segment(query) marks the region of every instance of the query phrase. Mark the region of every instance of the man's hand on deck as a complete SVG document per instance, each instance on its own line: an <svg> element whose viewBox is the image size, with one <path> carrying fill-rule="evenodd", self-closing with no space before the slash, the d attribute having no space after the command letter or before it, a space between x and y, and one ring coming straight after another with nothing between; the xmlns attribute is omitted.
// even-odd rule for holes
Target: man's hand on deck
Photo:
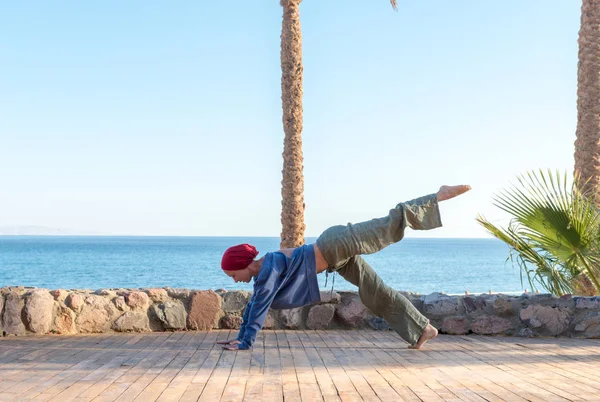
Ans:
<svg viewBox="0 0 600 402"><path fill-rule="evenodd" d="M222 346L222 349L227 350L232 350L234 351L239 350L239 341L238 343L225 345Z"/></svg>
<svg viewBox="0 0 600 402"><path fill-rule="evenodd" d="M234 339L230 339L232 340L220 341L215 342L220 345L237 345L242 342L238 341L240 340Z"/></svg>

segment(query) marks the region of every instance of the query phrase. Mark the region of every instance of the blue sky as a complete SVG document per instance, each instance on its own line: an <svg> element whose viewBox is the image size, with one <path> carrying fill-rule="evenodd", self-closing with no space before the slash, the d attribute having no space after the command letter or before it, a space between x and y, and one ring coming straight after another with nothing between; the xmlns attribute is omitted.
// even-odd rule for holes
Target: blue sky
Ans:
<svg viewBox="0 0 600 402"><path fill-rule="evenodd" d="M283 133L281 119L279 44L282 11L278 1L249 2L157 1L45 2L0 3L0 169L0 226L35 225L105 233L138 235L279 236L280 226ZM579 1L541 0L399 2L399 12L394 12L387 1L305 1L301 4L304 68L304 151L307 236L315 236L331 225L360 221L383 215L398 202L436 191L440 184L471 183L473 192L441 205L444 228L409 236L448 237L486 237L474 219L479 212L498 222L505 218L491 205L491 196L528 169L548 168L572 171L576 121L577 37L581 7Z"/></svg>

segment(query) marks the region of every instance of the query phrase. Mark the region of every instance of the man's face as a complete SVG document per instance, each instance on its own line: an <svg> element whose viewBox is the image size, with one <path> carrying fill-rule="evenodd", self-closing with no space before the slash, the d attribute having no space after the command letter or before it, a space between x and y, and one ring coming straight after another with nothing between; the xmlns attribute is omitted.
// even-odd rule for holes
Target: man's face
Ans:
<svg viewBox="0 0 600 402"><path fill-rule="evenodd" d="M225 273L233 279L236 283L239 282L243 282L248 283L252 280L252 276L249 269L245 267L245 269L233 271L225 271Z"/></svg>

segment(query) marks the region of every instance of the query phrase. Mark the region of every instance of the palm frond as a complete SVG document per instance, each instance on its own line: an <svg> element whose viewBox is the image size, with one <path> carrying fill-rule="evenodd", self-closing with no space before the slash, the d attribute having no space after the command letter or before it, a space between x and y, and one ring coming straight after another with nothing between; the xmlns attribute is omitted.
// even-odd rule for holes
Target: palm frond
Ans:
<svg viewBox="0 0 600 402"><path fill-rule="evenodd" d="M517 177L518 184L502 191L494 197L493 204L513 217L506 229L497 227L481 216L476 219L490 234L508 244L511 249L511 260L521 268L521 275L525 274L533 289L535 283L556 294L574 293L576 279L585 274L600 293L600 211L591 199L577 189L577 177L570 185L566 175L558 172L540 170L536 172L529 172Z"/></svg>

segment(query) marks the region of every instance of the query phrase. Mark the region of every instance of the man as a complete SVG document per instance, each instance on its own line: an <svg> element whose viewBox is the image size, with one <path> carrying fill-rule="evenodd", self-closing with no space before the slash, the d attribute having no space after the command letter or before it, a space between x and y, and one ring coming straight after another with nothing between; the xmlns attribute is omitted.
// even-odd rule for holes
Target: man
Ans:
<svg viewBox="0 0 600 402"><path fill-rule="evenodd" d="M237 338L219 343L227 350L245 350L250 348L263 324L270 308L285 309L303 306L321 300L316 275L324 271L337 272L348 281L358 287L362 303L376 315L384 318L393 329L414 349L419 349L428 341L436 337L438 332L405 296L387 286L360 255L374 253L402 239L407 226L415 230L428 230L442 226L438 202L450 199L471 190L469 185L442 186L437 193L399 204L389 212L388 216L360 223L332 227L324 231L315 243L291 249L282 249L255 260L259 252L252 246L247 244L237 245L226 250L221 263L223 271L236 282L249 282L254 277L254 293L244 312L242 324Z"/></svg>

